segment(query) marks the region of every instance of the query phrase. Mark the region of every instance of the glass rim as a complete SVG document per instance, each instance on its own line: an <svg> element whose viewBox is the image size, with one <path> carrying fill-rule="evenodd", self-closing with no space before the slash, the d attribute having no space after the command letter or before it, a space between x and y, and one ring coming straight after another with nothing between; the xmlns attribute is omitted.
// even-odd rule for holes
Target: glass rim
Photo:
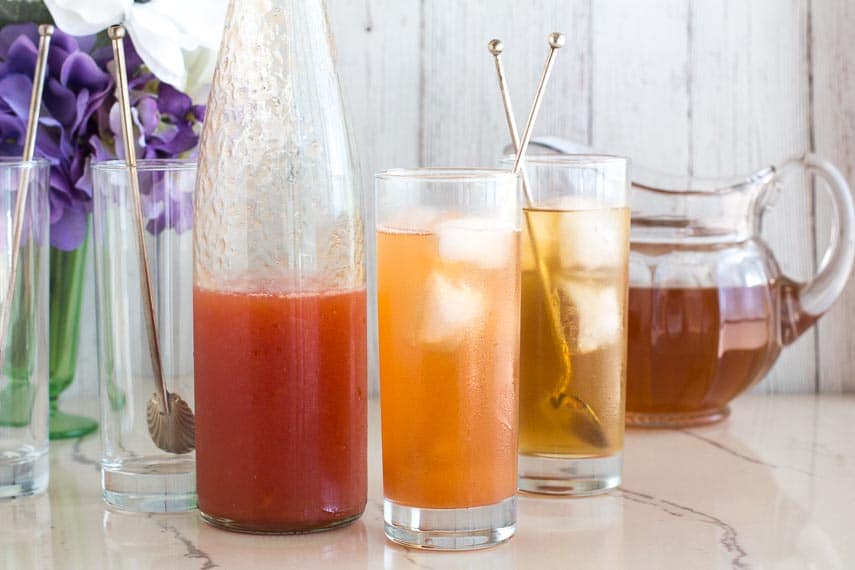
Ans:
<svg viewBox="0 0 855 570"><path fill-rule="evenodd" d="M141 159L137 161L137 170L141 172L176 171L178 172L196 170L198 165L196 159L170 159L156 158L154 159ZM128 168L126 161L117 159L112 159L104 161L93 161L90 167L94 170L106 172L125 172Z"/></svg>
<svg viewBox="0 0 855 570"><path fill-rule="evenodd" d="M592 153L590 154L539 154L529 155L527 154L523 162L523 167L528 165L543 166L592 166L621 164L627 167L631 164L631 159L625 156L599 153ZM500 160L504 164L512 164L515 160L515 156L511 155L506 155Z"/></svg>
<svg viewBox="0 0 855 570"><path fill-rule="evenodd" d="M426 181L493 181L505 179L518 179L519 175L506 169L488 168L428 167L406 169L402 168L391 169L375 173L375 179L384 181L403 180Z"/></svg>
<svg viewBox="0 0 855 570"><path fill-rule="evenodd" d="M17 157L4 156L0 156L0 168L5 167L17 168L34 167L42 167L50 166L50 162L43 158L37 158L27 161Z"/></svg>

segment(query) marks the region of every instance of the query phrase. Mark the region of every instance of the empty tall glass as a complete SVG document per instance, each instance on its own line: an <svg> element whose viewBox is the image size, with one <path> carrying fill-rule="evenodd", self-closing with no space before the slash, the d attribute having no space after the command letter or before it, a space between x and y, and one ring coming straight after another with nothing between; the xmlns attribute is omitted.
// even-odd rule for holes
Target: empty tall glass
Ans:
<svg viewBox="0 0 855 570"><path fill-rule="evenodd" d="M464 549L489 547L512 537L516 526L517 388L519 333L519 225L518 176L505 171L428 169L411 171L395 170L376 175L378 316L385 530L389 539L409 546L438 549Z"/></svg>
<svg viewBox="0 0 855 570"><path fill-rule="evenodd" d="M0 371L0 499L35 494L46 490L49 477L48 446L48 288L49 208L49 164L44 161L25 162L0 158L0 308L10 311ZM22 177L28 186L21 237L18 245L18 265L13 290L8 291L13 247L13 230L17 198Z"/></svg>
<svg viewBox="0 0 855 570"><path fill-rule="evenodd" d="M123 510L149 512L166 512L188 510L196 507L195 453L171 454L161 450L152 442L147 423L147 404L155 391L155 379L151 366L140 277L136 224L127 168L122 160L93 164L94 207L93 236L95 256L99 375L100 380L103 496L107 502ZM148 254L164 379L169 393L176 393L194 409L194 392L192 295L193 199L196 175L196 162L173 160L141 160L138 167Z"/></svg>

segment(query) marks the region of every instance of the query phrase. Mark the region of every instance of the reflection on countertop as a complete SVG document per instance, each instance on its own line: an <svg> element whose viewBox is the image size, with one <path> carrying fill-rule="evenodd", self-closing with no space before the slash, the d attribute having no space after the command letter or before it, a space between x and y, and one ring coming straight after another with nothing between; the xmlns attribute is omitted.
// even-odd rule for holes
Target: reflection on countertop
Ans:
<svg viewBox="0 0 855 570"><path fill-rule="evenodd" d="M345 529L311 535L272 537L228 533L203 524L195 513L176 515L138 515L109 510L101 500L98 465L99 441L97 437L51 444L51 487L49 495L0 503L0 568L154 568L158 569L261 568L511 569L516 568L806 568L841 569L855 567L855 397L827 396L747 396L736 400L731 418L717 426L671 431L630 431L627 436L623 487L607 495L583 499L546 499L524 494L519 497L519 531L509 543L487 551L451 554L408 550L388 542L383 538L378 417L377 403L371 403L369 501L363 518Z"/></svg>

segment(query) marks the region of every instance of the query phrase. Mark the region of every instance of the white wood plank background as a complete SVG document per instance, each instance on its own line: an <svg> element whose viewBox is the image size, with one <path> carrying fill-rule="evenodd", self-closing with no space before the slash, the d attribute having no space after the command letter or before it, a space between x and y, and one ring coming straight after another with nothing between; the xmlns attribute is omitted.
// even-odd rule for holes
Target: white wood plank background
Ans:
<svg viewBox="0 0 855 570"><path fill-rule="evenodd" d="M851 186L855 181L855 4L847 0L812 0L811 26L808 30L812 57L810 90L812 97L812 131L815 150L837 164L843 171ZM818 385L822 392L855 391L855 339L852 322L855 315L855 281L850 281L842 299L820 323L818 329ZM818 205L815 228L818 252L826 245L831 219L822 201L823 195L817 192Z"/></svg>
<svg viewBox="0 0 855 570"><path fill-rule="evenodd" d="M492 165L507 139L491 60L485 44L497 36L506 44L505 61L518 117L524 117L545 57L547 33L560 30L569 36L560 57L536 133L560 135L633 157L633 162L661 170L707 176L743 174L811 149L835 161L855 184L855 4L849 0L531 0L328 0L343 87L349 109L367 197L373 193L373 173L385 168L427 165ZM817 327L788 349L757 391L768 392L855 390L855 336L849 332L855 313L855 284L851 284L843 299ZM804 179L793 177L764 223L764 232L787 275L808 279L825 242L829 220L820 191L815 195ZM85 391L95 387L94 355L83 354L79 371ZM87 324L84 334L95 334Z"/></svg>

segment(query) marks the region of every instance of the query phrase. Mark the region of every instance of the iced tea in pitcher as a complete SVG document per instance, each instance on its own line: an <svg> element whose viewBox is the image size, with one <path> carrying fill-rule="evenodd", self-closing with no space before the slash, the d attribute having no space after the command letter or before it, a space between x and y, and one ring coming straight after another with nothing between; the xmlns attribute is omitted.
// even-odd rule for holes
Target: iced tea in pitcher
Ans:
<svg viewBox="0 0 855 570"><path fill-rule="evenodd" d="M845 285L853 264L852 233L855 216L848 186L837 168L813 155L806 155L732 183L694 179L680 180L648 173L632 182L632 245L630 257L629 325L627 389L627 424L646 427L690 426L715 422L727 416L729 402L768 373L783 347L793 342L829 308ZM762 213L784 167L808 170L827 182L838 218L837 233L817 275L809 283L797 283L783 276L769 247L760 236Z"/></svg>
<svg viewBox="0 0 855 570"><path fill-rule="evenodd" d="M781 349L777 341L776 321L772 317L778 310L780 296L775 283L735 283L719 287L683 284L655 286L647 285L631 285L629 295L629 325L627 405L636 419L647 414L677 418L694 423L706 423L724 417L727 403L743 391L748 384L766 373ZM636 255L646 249L642 246L636 248ZM727 256L719 249L715 254Z"/></svg>

